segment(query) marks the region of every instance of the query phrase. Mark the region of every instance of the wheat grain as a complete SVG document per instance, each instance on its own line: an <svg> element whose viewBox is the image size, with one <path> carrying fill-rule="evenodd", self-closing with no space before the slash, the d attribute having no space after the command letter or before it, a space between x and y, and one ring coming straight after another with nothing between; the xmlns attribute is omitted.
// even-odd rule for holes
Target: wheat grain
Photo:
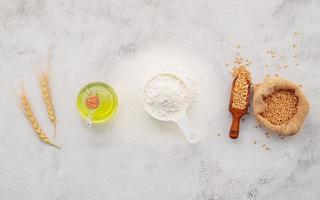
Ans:
<svg viewBox="0 0 320 200"><path fill-rule="evenodd" d="M23 92L20 98L21 103L23 107L26 118L28 119L31 124L33 129L37 134L41 141L42 141L45 143L53 146L60 149L60 147L51 142L46 135L39 125L39 124L31 108L31 106L28 99L26 94Z"/></svg>
<svg viewBox="0 0 320 200"><path fill-rule="evenodd" d="M44 72L40 74L40 78L39 78L41 89L42 95L46 105L48 116L50 120L53 125L55 130L54 133L54 139L56 135L56 117L54 109L53 104L52 98L49 85L49 77L48 72Z"/></svg>

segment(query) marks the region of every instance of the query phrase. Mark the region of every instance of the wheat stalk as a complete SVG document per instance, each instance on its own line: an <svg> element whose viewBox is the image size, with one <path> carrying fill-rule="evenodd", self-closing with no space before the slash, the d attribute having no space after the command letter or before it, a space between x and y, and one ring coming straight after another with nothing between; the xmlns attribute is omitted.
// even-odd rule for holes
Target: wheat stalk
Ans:
<svg viewBox="0 0 320 200"><path fill-rule="evenodd" d="M56 136L56 118L55 111L54 111L52 98L49 85L49 79L48 70L47 72L43 72L41 73L39 78L41 89L42 95L46 105L48 116L50 120L53 125L55 130L54 131L54 139Z"/></svg>
<svg viewBox="0 0 320 200"><path fill-rule="evenodd" d="M37 134L40 139L41 140L45 143L53 146L60 149L60 147L51 142L46 135L39 125L39 124L31 108L31 106L28 99L26 94L23 92L20 98L20 101L24 109L24 112L26 117L29 121L31 124L33 129Z"/></svg>

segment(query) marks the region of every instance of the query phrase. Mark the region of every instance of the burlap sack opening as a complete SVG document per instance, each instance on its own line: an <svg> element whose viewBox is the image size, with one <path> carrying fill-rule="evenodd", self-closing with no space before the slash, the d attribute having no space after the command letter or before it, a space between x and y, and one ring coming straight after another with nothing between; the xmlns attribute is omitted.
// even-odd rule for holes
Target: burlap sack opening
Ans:
<svg viewBox="0 0 320 200"><path fill-rule="evenodd" d="M272 131L286 136L296 134L300 130L309 111L309 105L308 101L302 92L299 86L290 81L280 78L267 78L263 83L256 85L253 89L254 93L253 100L253 104L254 114L258 122L260 123L268 129ZM262 116L266 106L264 99L269 95L279 90L289 90L293 92L298 98L297 112L290 121L286 124L279 125L275 125L270 122Z"/></svg>

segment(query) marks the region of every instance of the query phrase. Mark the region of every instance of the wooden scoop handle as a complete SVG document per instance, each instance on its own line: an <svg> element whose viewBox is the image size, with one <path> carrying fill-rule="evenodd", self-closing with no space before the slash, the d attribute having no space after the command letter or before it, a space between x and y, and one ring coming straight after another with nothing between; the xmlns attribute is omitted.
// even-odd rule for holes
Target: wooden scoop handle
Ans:
<svg viewBox="0 0 320 200"><path fill-rule="evenodd" d="M233 115L233 118L229 134L229 137L233 139L237 139L239 135L240 119L241 117Z"/></svg>

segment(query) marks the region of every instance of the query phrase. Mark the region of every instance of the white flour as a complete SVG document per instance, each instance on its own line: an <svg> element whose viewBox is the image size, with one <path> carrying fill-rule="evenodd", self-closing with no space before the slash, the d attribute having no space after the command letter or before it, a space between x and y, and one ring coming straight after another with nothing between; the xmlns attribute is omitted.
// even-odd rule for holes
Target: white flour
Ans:
<svg viewBox="0 0 320 200"><path fill-rule="evenodd" d="M146 86L144 90L144 94L143 96L146 108L149 113L155 118L162 120L171 120L175 119L183 114L187 108L191 100L191 96L189 91L183 82L178 78L173 75L167 74L160 74L151 79Z"/></svg>

